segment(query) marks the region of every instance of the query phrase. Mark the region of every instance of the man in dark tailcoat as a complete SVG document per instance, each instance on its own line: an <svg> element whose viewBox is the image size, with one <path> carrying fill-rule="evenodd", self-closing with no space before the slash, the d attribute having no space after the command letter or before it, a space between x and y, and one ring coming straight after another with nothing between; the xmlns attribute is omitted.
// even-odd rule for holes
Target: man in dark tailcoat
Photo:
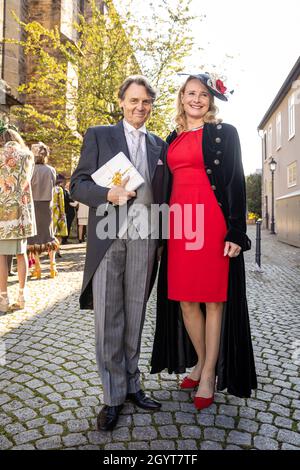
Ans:
<svg viewBox="0 0 300 470"><path fill-rule="evenodd" d="M141 388L138 364L146 304L157 253L158 241L152 237L150 231L141 230L141 225L136 222L134 214L116 225L115 232L108 237L100 239L96 229L107 220L108 225L113 217L120 215L125 205L129 207L139 204L145 208L147 218L152 204L160 204L165 201L167 144L155 135L147 131L145 124L150 115L155 97L155 92L146 79L140 76L128 77L120 87L119 94L120 105L125 118L115 126L98 126L89 128L84 138L79 164L71 179L71 197L89 206L89 216L87 250L80 304L83 309L94 308L96 335L96 357L103 388L104 403L97 420L99 430L111 430L116 425L121 408L127 398L143 409L154 410L159 408L160 404L146 395ZM120 152L123 152L132 162L144 179L144 183L135 191L126 191L125 180L121 186L115 186L110 189L95 184L90 175Z"/></svg>

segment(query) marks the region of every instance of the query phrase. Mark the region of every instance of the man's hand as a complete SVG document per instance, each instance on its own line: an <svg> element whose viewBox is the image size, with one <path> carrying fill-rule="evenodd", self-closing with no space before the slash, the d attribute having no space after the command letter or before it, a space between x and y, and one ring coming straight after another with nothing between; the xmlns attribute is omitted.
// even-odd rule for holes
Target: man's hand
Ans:
<svg viewBox="0 0 300 470"><path fill-rule="evenodd" d="M119 206L126 204L129 199L136 196L136 192L134 191L128 191L124 188L129 180L129 176L127 176L122 182L120 186L114 186L108 191L107 196L107 200L115 205L121 205Z"/></svg>
<svg viewBox="0 0 300 470"><path fill-rule="evenodd" d="M225 243L224 252L224 256L228 255L230 257L236 257L240 254L241 250L241 247L238 245L232 242L226 241Z"/></svg>

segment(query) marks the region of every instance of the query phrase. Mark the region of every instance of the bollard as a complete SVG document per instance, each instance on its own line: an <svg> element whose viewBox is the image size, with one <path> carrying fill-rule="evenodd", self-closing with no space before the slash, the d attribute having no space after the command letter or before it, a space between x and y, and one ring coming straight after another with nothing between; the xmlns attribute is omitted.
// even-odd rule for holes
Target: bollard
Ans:
<svg viewBox="0 0 300 470"><path fill-rule="evenodd" d="M255 260L256 266L258 271L262 272L261 265L261 227L262 219L258 219L256 222L256 245Z"/></svg>

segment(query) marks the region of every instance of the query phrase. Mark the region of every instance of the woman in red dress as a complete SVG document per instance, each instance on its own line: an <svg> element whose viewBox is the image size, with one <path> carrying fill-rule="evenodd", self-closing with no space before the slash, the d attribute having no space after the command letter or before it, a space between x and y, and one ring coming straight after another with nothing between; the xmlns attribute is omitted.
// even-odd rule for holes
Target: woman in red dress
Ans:
<svg viewBox="0 0 300 470"><path fill-rule="evenodd" d="M156 372L167 366L170 371L182 372L183 354L174 351L174 346L180 349L183 335L174 333L180 321L161 319L173 310L176 303L180 305L184 325L197 356L197 362L190 374L181 383L181 389L198 388L193 402L198 410L213 404L216 379L216 369L220 347L223 305L228 305L225 330L231 334L229 348L226 342L229 336L223 340L223 349L235 348L232 355L236 353L236 343L245 344L245 353L241 350L242 365L234 358L236 368L233 373L224 358L220 383L238 395L248 396L256 385L256 379L246 302L243 287L243 275L236 291L231 288L236 266L229 261L240 257L238 268L244 273L242 250L249 249L245 228L244 181L237 133L233 126L222 124L216 118L217 109L214 103L214 96L227 101L224 84L219 80L215 81L207 73L189 77L179 91L177 105L177 128L171 136L167 162L171 173L172 185L170 200L170 227L167 248L167 289L162 284L164 278L161 267L158 288L158 315L152 362L152 372ZM210 134L220 131L224 134L229 160L221 164L222 152L215 147L223 140L218 136L208 143ZM235 383L239 373L248 365L249 381L241 379L240 387ZM212 176L225 185L219 195ZM234 304L227 294L234 291L240 297ZM233 314L237 317L242 327L234 327ZM214 158L212 166L207 165L208 158ZM173 350L178 363L170 358ZM211 166L216 168L213 176ZM168 299L161 299L167 293ZM231 265L231 278L228 273ZM241 333L234 337L237 330Z"/></svg>

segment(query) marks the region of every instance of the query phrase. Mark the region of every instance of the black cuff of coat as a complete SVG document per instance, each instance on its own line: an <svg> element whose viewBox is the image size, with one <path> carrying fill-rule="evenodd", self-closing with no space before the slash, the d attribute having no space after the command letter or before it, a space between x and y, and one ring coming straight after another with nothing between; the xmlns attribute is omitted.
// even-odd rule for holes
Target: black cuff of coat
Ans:
<svg viewBox="0 0 300 470"><path fill-rule="evenodd" d="M243 252L251 249L251 241L244 231L243 232L235 228L231 227L232 228L229 228L227 233L225 237L225 241L228 241L236 244L240 246Z"/></svg>
<svg viewBox="0 0 300 470"><path fill-rule="evenodd" d="M167 240L165 239L159 238L158 241L158 248L164 247L163 248L167 247Z"/></svg>

